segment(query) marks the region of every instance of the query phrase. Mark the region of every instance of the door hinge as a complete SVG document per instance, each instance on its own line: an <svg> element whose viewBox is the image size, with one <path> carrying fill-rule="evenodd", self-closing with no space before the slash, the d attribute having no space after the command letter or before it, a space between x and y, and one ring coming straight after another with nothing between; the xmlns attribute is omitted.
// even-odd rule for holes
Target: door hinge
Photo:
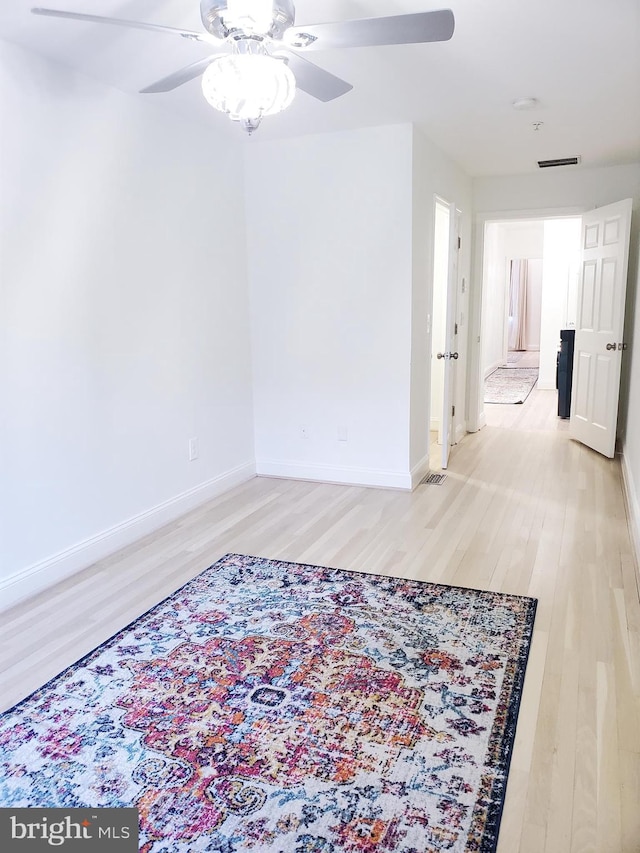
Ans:
<svg viewBox="0 0 640 853"><path fill-rule="evenodd" d="M461 247L461 239L462 238L458 237L458 249L462 248Z"/></svg>
<svg viewBox="0 0 640 853"><path fill-rule="evenodd" d="M455 406L456 405L452 406L452 417L455 416Z"/></svg>
<svg viewBox="0 0 640 853"><path fill-rule="evenodd" d="M457 321L454 325L454 335L457 335L458 333L458 326Z"/></svg>

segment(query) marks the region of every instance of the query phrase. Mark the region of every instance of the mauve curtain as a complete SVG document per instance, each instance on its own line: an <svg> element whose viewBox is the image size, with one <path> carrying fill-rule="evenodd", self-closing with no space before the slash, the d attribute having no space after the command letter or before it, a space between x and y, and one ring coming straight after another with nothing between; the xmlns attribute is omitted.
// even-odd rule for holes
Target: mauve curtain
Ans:
<svg viewBox="0 0 640 853"><path fill-rule="evenodd" d="M508 350L526 350L527 285L528 273L528 263L527 259L511 260L510 289Z"/></svg>

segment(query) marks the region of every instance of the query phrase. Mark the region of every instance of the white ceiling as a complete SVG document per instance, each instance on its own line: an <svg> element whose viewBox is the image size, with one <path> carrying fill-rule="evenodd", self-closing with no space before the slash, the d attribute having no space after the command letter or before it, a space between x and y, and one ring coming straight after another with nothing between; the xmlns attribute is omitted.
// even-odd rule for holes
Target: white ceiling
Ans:
<svg viewBox="0 0 640 853"><path fill-rule="evenodd" d="M450 42L419 45L316 51L307 58L355 85L351 93L325 105L300 91L288 112L266 119L252 139L204 102L197 79L168 94L136 95L178 115L191 115L208 131L250 144L258 140L400 122L412 122L473 176L523 173L537 170L536 160L581 155L583 166L602 166L640 161L640 0L451 0L449 4L430 0L297 0L296 25L452 7L457 27ZM38 5L200 30L199 0L3 0L0 10L0 37L131 93L208 53L205 46L163 34L32 16L29 8ZM538 109L521 113L510 107L513 99L531 96L540 100ZM538 131L532 130L534 121L544 122Z"/></svg>

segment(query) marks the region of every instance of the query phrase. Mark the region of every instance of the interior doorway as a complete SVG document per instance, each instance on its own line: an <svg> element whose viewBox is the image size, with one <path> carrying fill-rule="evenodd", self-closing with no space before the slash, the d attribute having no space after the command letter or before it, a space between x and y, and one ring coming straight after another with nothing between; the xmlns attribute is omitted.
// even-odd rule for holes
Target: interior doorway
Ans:
<svg viewBox="0 0 640 853"><path fill-rule="evenodd" d="M484 419L484 384L486 379L507 368L537 371L537 388L555 391L558 347L561 329L575 329L581 250L580 242L581 216L573 216L486 220L484 224L482 263L482 292L479 383L479 427Z"/></svg>

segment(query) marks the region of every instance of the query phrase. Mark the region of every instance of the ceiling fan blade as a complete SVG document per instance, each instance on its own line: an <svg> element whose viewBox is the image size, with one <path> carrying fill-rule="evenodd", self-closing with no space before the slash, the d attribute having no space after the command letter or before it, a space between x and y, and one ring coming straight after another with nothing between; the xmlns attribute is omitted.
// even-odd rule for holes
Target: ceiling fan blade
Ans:
<svg viewBox="0 0 640 853"><path fill-rule="evenodd" d="M289 47L306 50L321 50L337 48L426 43L436 41L446 41L452 37L455 25L453 12L448 9L434 11L368 19L316 24L305 27L292 27L284 34L283 39Z"/></svg>
<svg viewBox="0 0 640 853"><path fill-rule="evenodd" d="M44 8L32 8L31 12L36 15L83 21L88 22L114 25L132 28L163 32L180 36L187 39L209 43L214 40L206 34L148 23L108 17Z"/></svg>
<svg viewBox="0 0 640 853"><path fill-rule="evenodd" d="M205 71L208 66L216 57L215 54L196 61L141 90L142 94L153 93L162 93L170 91L199 76Z"/></svg>
<svg viewBox="0 0 640 853"><path fill-rule="evenodd" d="M278 50L274 55L283 56L296 79L297 87L322 102L328 102L345 94L353 88L351 84L312 63L293 52L286 50Z"/></svg>

